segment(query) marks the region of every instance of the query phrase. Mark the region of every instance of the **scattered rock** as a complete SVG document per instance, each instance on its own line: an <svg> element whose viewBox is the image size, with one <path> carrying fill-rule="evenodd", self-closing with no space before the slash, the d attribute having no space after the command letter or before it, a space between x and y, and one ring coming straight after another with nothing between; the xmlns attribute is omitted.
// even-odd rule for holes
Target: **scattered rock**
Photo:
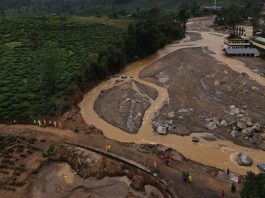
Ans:
<svg viewBox="0 0 265 198"><path fill-rule="evenodd" d="M259 123L255 123L252 128L254 131L259 132L261 131L261 125Z"/></svg>
<svg viewBox="0 0 265 198"><path fill-rule="evenodd" d="M234 139L235 138L239 137L239 135L240 135L238 131L234 130L232 130L231 135Z"/></svg>
<svg viewBox="0 0 265 198"><path fill-rule="evenodd" d="M239 108L233 108L229 110L229 113L232 115L238 115L240 113Z"/></svg>
<svg viewBox="0 0 265 198"><path fill-rule="evenodd" d="M224 127L228 126L228 124L226 120L222 120L220 123L221 126L226 126Z"/></svg>
<svg viewBox="0 0 265 198"><path fill-rule="evenodd" d="M214 120L212 118L208 118L204 120L208 122L210 122Z"/></svg>
<svg viewBox="0 0 265 198"><path fill-rule="evenodd" d="M214 83L215 85L216 86L220 85L220 81L216 80Z"/></svg>
<svg viewBox="0 0 265 198"><path fill-rule="evenodd" d="M236 160L239 166L251 166L253 162L248 153L242 152L243 153L239 153L236 158Z"/></svg>
<svg viewBox="0 0 265 198"><path fill-rule="evenodd" d="M247 73L243 72L239 75L242 77L249 77L249 75Z"/></svg>
<svg viewBox="0 0 265 198"><path fill-rule="evenodd" d="M244 136L249 135L252 133L253 129L251 128L246 128L242 130L243 135L246 135Z"/></svg>
<svg viewBox="0 0 265 198"><path fill-rule="evenodd" d="M115 82L115 84L122 82L124 81L120 79L117 79Z"/></svg>
<svg viewBox="0 0 265 198"><path fill-rule="evenodd" d="M220 122L219 122L218 118L213 118L213 121L212 121L216 126L220 126Z"/></svg>
<svg viewBox="0 0 265 198"><path fill-rule="evenodd" d="M260 163L256 165L258 166L257 167L260 171L265 172L265 164L261 163Z"/></svg>
<svg viewBox="0 0 265 198"><path fill-rule="evenodd" d="M251 122L246 122L246 125L249 127L253 126L253 123Z"/></svg>
<svg viewBox="0 0 265 198"><path fill-rule="evenodd" d="M192 142L198 143L199 142L199 138L197 137L192 137Z"/></svg>
<svg viewBox="0 0 265 198"><path fill-rule="evenodd" d="M245 123L244 123L240 121L237 123L237 127L242 130L248 127L247 126Z"/></svg>
<svg viewBox="0 0 265 198"><path fill-rule="evenodd" d="M237 107L235 105L231 105L229 108L229 112L231 109L235 109Z"/></svg>
<svg viewBox="0 0 265 198"><path fill-rule="evenodd" d="M157 131L159 134L166 135L167 134L167 130L166 127L160 126L158 126Z"/></svg>
<svg viewBox="0 0 265 198"><path fill-rule="evenodd" d="M248 106L246 105L244 105L243 108L244 109L246 110Z"/></svg>
<svg viewBox="0 0 265 198"><path fill-rule="evenodd" d="M249 139L249 143L253 145L258 145L262 143L262 139L261 135L256 133L255 135L254 133L254 136L250 138Z"/></svg>
<svg viewBox="0 0 265 198"><path fill-rule="evenodd" d="M257 87L252 87L252 89L251 87L252 91L259 91L259 88Z"/></svg>
<svg viewBox="0 0 265 198"><path fill-rule="evenodd" d="M168 115L169 118L174 118L175 116L175 112L173 111L171 112L169 112Z"/></svg>
<svg viewBox="0 0 265 198"><path fill-rule="evenodd" d="M244 118L243 116L240 120L245 123L250 122L252 122L252 119L250 117L246 116Z"/></svg>
<svg viewBox="0 0 265 198"><path fill-rule="evenodd" d="M212 122L207 122L204 126L205 128L209 130L213 130L217 128L216 124L215 124Z"/></svg>
<svg viewBox="0 0 265 198"><path fill-rule="evenodd" d="M188 113L190 111L187 109L182 109L178 110L178 113Z"/></svg>

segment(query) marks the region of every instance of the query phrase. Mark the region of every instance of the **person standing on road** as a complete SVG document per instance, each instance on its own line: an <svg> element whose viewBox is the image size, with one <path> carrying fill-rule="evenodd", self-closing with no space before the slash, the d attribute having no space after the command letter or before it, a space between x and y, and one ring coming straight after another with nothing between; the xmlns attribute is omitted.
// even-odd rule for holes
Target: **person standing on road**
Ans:
<svg viewBox="0 0 265 198"><path fill-rule="evenodd" d="M221 198L224 198L224 190L222 190L221 194Z"/></svg>
<svg viewBox="0 0 265 198"><path fill-rule="evenodd" d="M189 174L188 179L189 183L193 182L192 181L192 176L190 175Z"/></svg>
<svg viewBox="0 0 265 198"><path fill-rule="evenodd" d="M236 192L236 186L234 182L233 182L231 186L231 192L234 193Z"/></svg>
<svg viewBox="0 0 265 198"><path fill-rule="evenodd" d="M229 167L226 171L228 177L230 175L230 171Z"/></svg>
<svg viewBox="0 0 265 198"><path fill-rule="evenodd" d="M182 177L184 182L186 183L187 181L186 173L183 171L182 172Z"/></svg>

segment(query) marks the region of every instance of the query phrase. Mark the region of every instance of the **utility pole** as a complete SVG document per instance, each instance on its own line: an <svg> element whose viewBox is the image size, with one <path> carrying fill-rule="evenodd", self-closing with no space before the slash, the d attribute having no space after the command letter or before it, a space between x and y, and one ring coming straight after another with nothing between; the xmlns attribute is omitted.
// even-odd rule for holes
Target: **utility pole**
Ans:
<svg viewBox="0 0 265 198"><path fill-rule="evenodd" d="M214 8L215 11L216 9L217 0L215 0L214 5L213 9Z"/></svg>

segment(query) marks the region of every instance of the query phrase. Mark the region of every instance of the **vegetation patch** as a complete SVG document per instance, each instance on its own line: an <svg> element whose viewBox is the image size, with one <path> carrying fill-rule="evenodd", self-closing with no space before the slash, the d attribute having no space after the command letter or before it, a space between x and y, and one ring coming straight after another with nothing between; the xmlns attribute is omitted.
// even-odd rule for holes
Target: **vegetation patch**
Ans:
<svg viewBox="0 0 265 198"><path fill-rule="evenodd" d="M21 47L22 45L22 43L20 42L11 42L3 44L8 48L12 48Z"/></svg>
<svg viewBox="0 0 265 198"><path fill-rule="evenodd" d="M108 25L92 23L86 24L72 21L62 17L39 17L37 18L17 18L0 22L0 32L4 35L9 35L0 38L0 67L1 71L0 76L0 120L17 119L28 120L31 116L48 115L52 116L61 112L68 105L67 102L70 102L68 97L70 88L74 85L77 78L85 69L90 70L88 77L96 79L93 72L96 72L89 63L91 58L113 42L113 40L118 40L123 30Z"/></svg>

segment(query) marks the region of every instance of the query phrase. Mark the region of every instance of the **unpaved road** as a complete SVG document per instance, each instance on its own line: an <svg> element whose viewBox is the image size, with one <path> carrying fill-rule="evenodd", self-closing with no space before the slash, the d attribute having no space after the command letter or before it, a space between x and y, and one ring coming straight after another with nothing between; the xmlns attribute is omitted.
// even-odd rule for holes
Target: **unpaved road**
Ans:
<svg viewBox="0 0 265 198"><path fill-rule="evenodd" d="M141 83L149 86L157 90L159 94L156 100L151 100L151 105L144 114L142 125L137 134L130 134L108 123L99 117L94 110L94 105L95 101L102 90L106 90L111 88L115 85L114 78L103 82L86 94L83 101L78 105L81 109L81 114L87 124L92 124L103 131L104 135L108 138L124 142L163 144L175 149L188 158L195 161L222 169L230 168L232 171L244 174L249 171L259 172L255 165L261 162L265 163L265 156L263 151L248 148L233 144L231 141L225 140L221 140L210 142L203 140L201 140L199 144L193 144L191 141L191 136L201 137L206 134L191 134L190 136L182 137L174 135L161 136L154 133L152 127L152 120L155 116L155 114L169 98L167 89L150 82L140 79L139 74L144 68L171 53L177 50L186 48L207 47L212 52L211 56L221 63L225 64L231 69L239 73L245 72L252 79L261 85L265 87L265 79L251 70L241 61L225 56L222 50L223 40L226 35L204 30L205 31L192 31L195 33L201 35L202 39L199 40L191 39L192 34L179 43L169 45L162 49L156 54L147 58L128 65L119 75L126 75ZM244 151L248 152L255 162L252 167L241 167L237 165L234 159L236 154Z"/></svg>

